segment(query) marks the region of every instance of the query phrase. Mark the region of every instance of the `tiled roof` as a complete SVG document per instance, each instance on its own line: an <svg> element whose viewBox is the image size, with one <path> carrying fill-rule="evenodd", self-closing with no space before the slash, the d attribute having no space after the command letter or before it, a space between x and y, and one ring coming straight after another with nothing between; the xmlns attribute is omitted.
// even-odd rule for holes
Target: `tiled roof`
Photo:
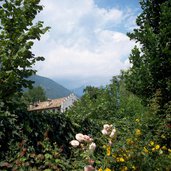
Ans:
<svg viewBox="0 0 171 171"><path fill-rule="evenodd" d="M62 97L64 98L54 99L48 100L43 102L39 102L33 105L30 105L29 109L27 110L31 111L42 110L48 109L59 108L66 98L67 97Z"/></svg>

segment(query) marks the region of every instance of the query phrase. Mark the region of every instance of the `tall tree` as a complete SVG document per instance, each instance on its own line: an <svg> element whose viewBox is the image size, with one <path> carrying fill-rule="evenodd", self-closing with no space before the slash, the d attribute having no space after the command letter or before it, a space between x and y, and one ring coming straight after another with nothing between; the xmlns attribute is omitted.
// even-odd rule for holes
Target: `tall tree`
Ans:
<svg viewBox="0 0 171 171"><path fill-rule="evenodd" d="M148 102L157 91L159 91L161 96L160 107L163 108L165 104L171 101L171 0L143 0L140 3L143 11L137 18L136 22L139 28L134 29L133 33L128 33L129 37L139 43L139 47L136 46L132 51L132 53L129 58L131 63L132 63L132 67L125 73L125 79L127 86L127 88L144 99L145 102Z"/></svg>
<svg viewBox="0 0 171 171"><path fill-rule="evenodd" d="M27 88L32 86L32 81L27 80L27 78L36 72L32 67L36 61L40 61L45 59L42 57L37 57L31 52L31 48L34 44L34 40L40 40L40 36L46 32L50 27L43 27L43 23L44 22L40 21L35 24L33 22L37 14L43 9L42 5L39 5L40 0L0 0L0 98L3 102L5 104L4 107L12 108L11 105L15 103L12 102L13 97L17 97L18 93L21 93L23 87Z"/></svg>
<svg viewBox="0 0 171 171"><path fill-rule="evenodd" d="M29 104L33 103L32 104L39 101L43 101L47 100L46 94L44 89L40 86L36 86L38 87L32 87L34 88L30 89L26 92L25 92L23 96L24 98L28 103Z"/></svg>
<svg viewBox="0 0 171 171"><path fill-rule="evenodd" d="M91 86L87 86L83 91L85 93L89 94L91 100L96 100L98 96L100 93L100 89L96 87Z"/></svg>

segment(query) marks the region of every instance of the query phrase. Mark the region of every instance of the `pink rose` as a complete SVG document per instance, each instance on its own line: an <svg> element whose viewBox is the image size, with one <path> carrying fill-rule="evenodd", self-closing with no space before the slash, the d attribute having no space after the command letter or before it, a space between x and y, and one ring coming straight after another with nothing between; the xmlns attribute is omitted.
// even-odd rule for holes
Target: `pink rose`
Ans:
<svg viewBox="0 0 171 171"><path fill-rule="evenodd" d="M88 165L84 167L84 171L92 171L96 169L92 166L90 165L89 165Z"/></svg>
<svg viewBox="0 0 171 171"><path fill-rule="evenodd" d="M84 141L87 142L92 142L93 140L90 136L86 135L84 135Z"/></svg>
<svg viewBox="0 0 171 171"><path fill-rule="evenodd" d="M89 164L94 164L95 161L91 159L89 159L88 163L89 161Z"/></svg>

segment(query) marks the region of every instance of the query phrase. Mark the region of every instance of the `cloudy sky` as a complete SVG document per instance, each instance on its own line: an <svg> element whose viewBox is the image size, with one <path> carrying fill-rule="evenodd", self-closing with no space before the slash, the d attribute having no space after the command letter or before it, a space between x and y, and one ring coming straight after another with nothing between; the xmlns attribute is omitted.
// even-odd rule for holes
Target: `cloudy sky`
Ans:
<svg viewBox="0 0 171 171"><path fill-rule="evenodd" d="M136 27L135 21L136 17L140 12L140 8L138 0L42 0L41 2L44 6L44 10L36 18L43 21L45 26L50 26L51 28L49 32L42 36L41 41L34 43L33 52L37 55L45 56L45 62L38 62L35 67L38 71L36 74L50 78L70 89L85 85L91 85L98 86L107 84L112 77L113 76L119 74L121 69L125 69L129 67L129 62L128 57L134 45L134 42L129 40L125 33L132 31L132 29Z"/></svg>

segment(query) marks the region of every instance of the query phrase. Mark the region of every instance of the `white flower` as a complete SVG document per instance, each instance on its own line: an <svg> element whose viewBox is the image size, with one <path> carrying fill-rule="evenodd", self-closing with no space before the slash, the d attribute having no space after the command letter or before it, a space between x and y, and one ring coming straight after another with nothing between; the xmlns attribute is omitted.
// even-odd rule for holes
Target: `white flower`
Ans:
<svg viewBox="0 0 171 171"><path fill-rule="evenodd" d="M75 140L73 140L69 143L74 147L80 146L79 145L79 141Z"/></svg>
<svg viewBox="0 0 171 171"><path fill-rule="evenodd" d="M114 128L111 133L110 136L110 138L114 138L116 134L116 129Z"/></svg>
<svg viewBox="0 0 171 171"><path fill-rule="evenodd" d="M101 131L103 135L108 135L109 134L106 129L104 129Z"/></svg>
<svg viewBox="0 0 171 171"><path fill-rule="evenodd" d="M90 165L89 165L88 165L84 167L84 171L92 171L96 169L92 166Z"/></svg>
<svg viewBox="0 0 171 171"><path fill-rule="evenodd" d="M103 127L105 130L109 128L111 126L108 124L104 124Z"/></svg>
<svg viewBox="0 0 171 171"><path fill-rule="evenodd" d="M84 141L84 135L80 133L78 133L78 135L77 133L75 137L76 139L77 140L80 142Z"/></svg>
<svg viewBox="0 0 171 171"><path fill-rule="evenodd" d="M96 150L96 145L93 141L89 146L89 148L90 152L94 152L95 148Z"/></svg>
<svg viewBox="0 0 171 171"><path fill-rule="evenodd" d="M104 124L103 127L103 129L107 131L108 132L107 135L109 135L111 133L113 125L111 124L112 125L106 124Z"/></svg>

